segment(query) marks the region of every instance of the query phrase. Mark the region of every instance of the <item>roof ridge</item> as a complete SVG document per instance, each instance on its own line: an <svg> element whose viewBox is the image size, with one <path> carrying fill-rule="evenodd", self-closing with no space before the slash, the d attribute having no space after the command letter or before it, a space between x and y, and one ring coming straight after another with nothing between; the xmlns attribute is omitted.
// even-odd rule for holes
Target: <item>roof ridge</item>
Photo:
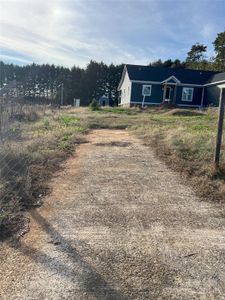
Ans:
<svg viewBox="0 0 225 300"><path fill-rule="evenodd" d="M178 67L176 68L162 67L144 65L128 64L123 65L125 66L145 68L162 69L166 70L170 69L168 70L183 70L193 72L199 72L210 73L214 74L223 73L218 71L203 70L199 70L183 68L178 68Z"/></svg>

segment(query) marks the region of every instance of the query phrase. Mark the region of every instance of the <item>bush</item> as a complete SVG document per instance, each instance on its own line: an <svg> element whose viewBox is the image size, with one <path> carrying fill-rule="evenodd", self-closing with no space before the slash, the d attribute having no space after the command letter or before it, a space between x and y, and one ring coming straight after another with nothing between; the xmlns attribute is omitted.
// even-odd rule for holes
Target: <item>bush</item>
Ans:
<svg viewBox="0 0 225 300"><path fill-rule="evenodd" d="M100 108L99 104L96 99L93 99L89 106L92 111L100 110Z"/></svg>

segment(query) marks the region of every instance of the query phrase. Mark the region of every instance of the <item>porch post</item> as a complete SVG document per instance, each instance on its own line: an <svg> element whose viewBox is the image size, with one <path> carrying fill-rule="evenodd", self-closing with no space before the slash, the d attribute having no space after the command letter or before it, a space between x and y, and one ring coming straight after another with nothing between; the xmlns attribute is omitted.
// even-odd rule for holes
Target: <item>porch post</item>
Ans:
<svg viewBox="0 0 225 300"><path fill-rule="evenodd" d="M165 102L166 90L167 86L166 82L164 86L163 99L163 104Z"/></svg>
<svg viewBox="0 0 225 300"><path fill-rule="evenodd" d="M177 85L176 83L174 90L173 104L174 106L176 104L176 100L177 90Z"/></svg>
<svg viewBox="0 0 225 300"><path fill-rule="evenodd" d="M205 91L205 87L203 87L201 101L201 108L203 108L204 96Z"/></svg>

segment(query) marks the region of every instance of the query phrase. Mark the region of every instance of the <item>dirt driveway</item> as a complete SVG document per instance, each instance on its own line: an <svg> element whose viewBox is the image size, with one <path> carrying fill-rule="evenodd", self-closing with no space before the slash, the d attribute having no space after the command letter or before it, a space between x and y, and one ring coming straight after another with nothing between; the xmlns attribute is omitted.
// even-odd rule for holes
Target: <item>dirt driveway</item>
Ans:
<svg viewBox="0 0 225 300"><path fill-rule="evenodd" d="M152 151L126 131L112 130L99 130L91 133L88 137L88 143L80 145L75 156L67 161L64 169L51 182L53 193L46 198L43 206L31 212L30 232L23 238L19 247L13 247L7 244L0 245L0 261L1 265L0 276L0 299L163 299L225 299L225 216L221 206L200 201L191 189L182 183L179 174L174 173L155 157Z"/></svg>

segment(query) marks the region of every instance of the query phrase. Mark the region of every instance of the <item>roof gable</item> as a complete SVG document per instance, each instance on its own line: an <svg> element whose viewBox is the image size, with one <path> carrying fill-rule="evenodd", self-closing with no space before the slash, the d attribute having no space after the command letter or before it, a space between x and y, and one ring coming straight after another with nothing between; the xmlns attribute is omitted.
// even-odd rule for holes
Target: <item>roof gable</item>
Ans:
<svg viewBox="0 0 225 300"><path fill-rule="evenodd" d="M181 82L174 76L170 76L170 77L166 79L161 83L165 83L176 84Z"/></svg>

